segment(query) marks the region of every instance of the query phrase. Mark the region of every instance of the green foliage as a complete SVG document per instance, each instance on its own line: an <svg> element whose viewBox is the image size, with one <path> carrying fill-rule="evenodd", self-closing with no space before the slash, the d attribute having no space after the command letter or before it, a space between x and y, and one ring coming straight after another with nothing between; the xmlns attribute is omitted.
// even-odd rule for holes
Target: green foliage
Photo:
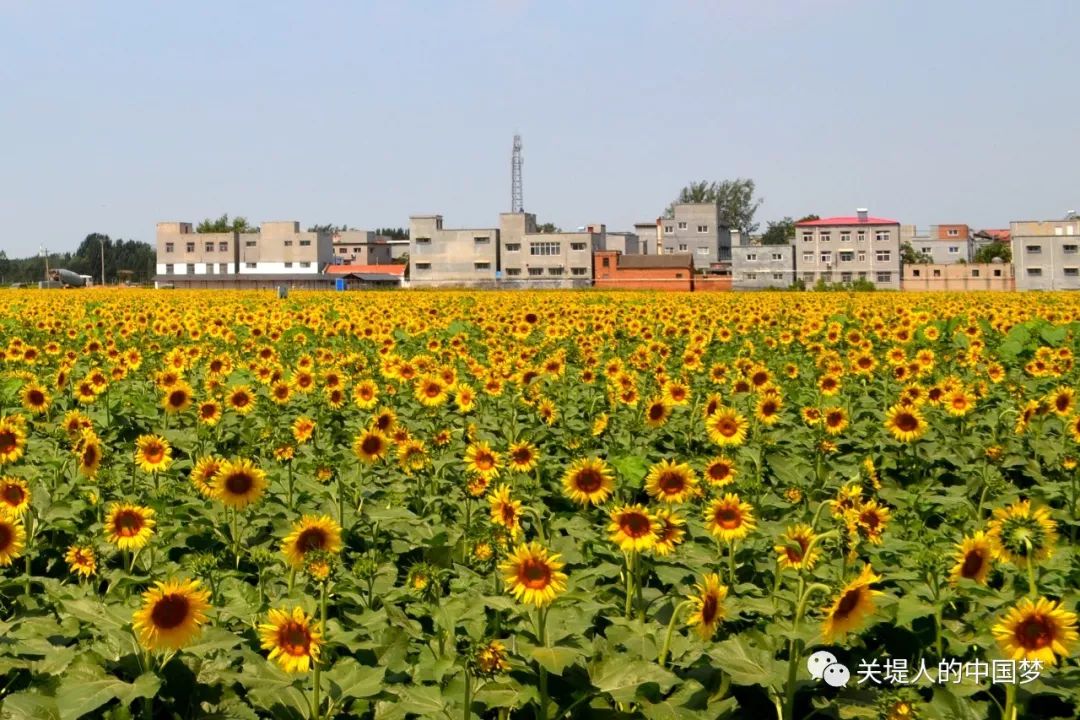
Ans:
<svg viewBox="0 0 1080 720"><path fill-rule="evenodd" d="M110 285L118 282L120 270L130 271L132 281L138 283L150 282L155 273L156 250L150 245L136 240L111 239L108 235L93 233L85 237L73 253L50 253L48 257L49 269L64 268L78 274L92 275L95 284L101 283L101 251L104 243L106 280ZM33 256L27 258L9 259L4 255L0 260L0 275L3 284L20 283L36 283L45 278L45 257Z"/></svg>
<svg viewBox="0 0 1080 720"><path fill-rule="evenodd" d="M376 234L386 236L394 240L405 240L409 239L409 230L406 228L396 227L398 228L387 227L383 228L377 228L375 231Z"/></svg>
<svg viewBox="0 0 1080 720"><path fill-rule="evenodd" d="M665 211L665 217L673 217L675 204L688 203L711 203L719 206L721 222L729 228L741 231L745 236L753 233L760 225L752 220L762 202L762 198L754 198L755 184L752 179L739 178L734 180L725 180L717 182L702 181L692 182L681 190L678 196Z"/></svg>
<svg viewBox="0 0 1080 720"><path fill-rule="evenodd" d="M916 251L910 242L905 242L900 246L901 264L929 264L933 262L932 256L926 253Z"/></svg>
<svg viewBox="0 0 1080 720"><path fill-rule="evenodd" d="M996 259L1000 259L1004 263L1012 262L1011 245L1007 243L993 242L978 249L974 256L974 262L979 263L989 263Z"/></svg>
<svg viewBox="0 0 1080 720"><path fill-rule="evenodd" d="M245 217L239 216L235 217L230 220L229 215L226 213L215 219L206 218L196 226L196 233L223 233L227 232L254 233L260 232L257 226L251 225Z"/></svg>
<svg viewBox="0 0 1080 720"><path fill-rule="evenodd" d="M562 232L561 228L556 227L553 223L547 222L548 223L539 224L537 227L537 232L546 234L551 233L555 233Z"/></svg>

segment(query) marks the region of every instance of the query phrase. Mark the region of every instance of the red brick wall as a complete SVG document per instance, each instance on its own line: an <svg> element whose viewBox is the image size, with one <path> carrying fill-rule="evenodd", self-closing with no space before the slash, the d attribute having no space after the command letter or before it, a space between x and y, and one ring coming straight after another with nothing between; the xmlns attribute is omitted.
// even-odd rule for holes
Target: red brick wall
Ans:
<svg viewBox="0 0 1080 720"><path fill-rule="evenodd" d="M694 281L694 290L707 292L720 291L732 291L732 276L720 276L718 277L697 277Z"/></svg>

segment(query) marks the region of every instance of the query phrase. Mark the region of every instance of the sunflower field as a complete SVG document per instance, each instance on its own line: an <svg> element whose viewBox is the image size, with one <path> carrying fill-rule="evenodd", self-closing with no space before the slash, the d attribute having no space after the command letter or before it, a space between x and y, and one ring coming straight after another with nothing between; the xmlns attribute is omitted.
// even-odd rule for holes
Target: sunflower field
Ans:
<svg viewBox="0 0 1080 720"><path fill-rule="evenodd" d="M746 294L375 292L354 293L170 292L93 290L3 292L0 307L0 718L649 718L879 718L883 720L1075 718L1080 712L1077 618L1080 409L1075 353L1080 335L1080 294Z"/></svg>

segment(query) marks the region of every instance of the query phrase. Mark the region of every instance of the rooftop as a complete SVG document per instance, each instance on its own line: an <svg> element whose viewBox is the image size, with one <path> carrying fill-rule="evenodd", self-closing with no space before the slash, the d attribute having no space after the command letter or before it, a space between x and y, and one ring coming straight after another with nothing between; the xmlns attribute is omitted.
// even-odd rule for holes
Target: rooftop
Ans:
<svg viewBox="0 0 1080 720"><path fill-rule="evenodd" d="M885 225L900 224L897 220L875 217L868 217L863 221L857 216L838 216L809 221L797 222L796 227L830 226L841 225Z"/></svg>
<svg viewBox="0 0 1080 720"><path fill-rule="evenodd" d="M374 265L360 264L350 264L328 265L325 273L337 275L354 273L363 274L384 274L398 276L403 276L406 268L405 264L378 264Z"/></svg>
<svg viewBox="0 0 1080 720"><path fill-rule="evenodd" d="M693 260L691 254L642 255L637 254L620 254L617 263L619 268L636 269L669 268L684 268L692 266Z"/></svg>

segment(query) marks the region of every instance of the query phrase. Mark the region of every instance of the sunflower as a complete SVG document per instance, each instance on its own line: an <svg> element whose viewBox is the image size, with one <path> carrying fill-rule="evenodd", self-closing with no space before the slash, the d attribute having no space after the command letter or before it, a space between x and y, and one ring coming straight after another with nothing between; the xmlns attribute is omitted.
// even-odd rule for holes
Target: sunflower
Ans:
<svg viewBox="0 0 1080 720"><path fill-rule="evenodd" d="M311 438L316 428L316 422L307 416L301 416L295 419L291 427L292 433L294 438L298 444L304 444Z"/></svg>
<svg viewBox="0 0 1080 720"><path fill-rule="evenodd" d="M1057 537L1056 524L1050 517L1047 507L1032 508L1029 500L1022 500L1010 506L995 509L989 527L988 537L996 556L1020 567L1025 567L1029 558L1038 563L1047 559L1053 554Z"/></svg>
<svg viewBox="0 0 1080 720"><path fill-rule="evenodd" d="M20 395L21 405L28 411L37 414L44 414L48 409L51 403L51 399L44 387L35 382L25 384Z"/></svg>
<svg viewBox="0 0 1080 720"><path fill-rule="evenodd" d="M606 430L609 421L609 417L607 413L601 413L594 421L591 430L591 434L594 438L600 435Z"/></svg>
<svg viewBox="0 0 1080 720"><path fill-rule="evenodd" d="M1055 414L1062 418L1067 417L1071 414L1075 407L1075 391L1071 388L1063 385L1048 395L1046 401L1050 406Z"/></svg>
<svg viewBox="0 0 1080 720"><path fill-rule="evenodd" d="M562 481L565 495L575 502L583 505L587 504L598 505L606 501L614 489L614 477L611 470L604 460L597 458L583 458L573 462L564 474Z"/></svg>
<svg viewBox="0 0 1080 720"><path fill-rule="evenodd" d="M659 538L662 527L658 519L641 504L617 506L610 514L609 537L624 552L640 552L652 549Z"/></svg>
<svg viewBox="0 0 1080 720"><path fill-rule="evenodd" d="M415 387L415 397L421 404L427 407L437 407L443 404L447 401L449 394L449 389L440 377L436 375L425 375L418 380Z"/></svg>
<svg viewBox="0 0 1080 720"><path fill-rule="evenodd" d="M291 613L276 609L269 609L267 622L259 627L263 650L270 650L269 659L276 662L284 671L292 673L306 673L319 659L323 636L313 617L307 615L301 607L296 606Z"/></svg>
<svg viewBox="0 0 1080 720"><path fill-rule="evenodd" d="M949 576L953 582L958 582L962 579L969 579L984 585L993 564L994 552L991 542L982 531L977 531L972 537L964 537L957 547L955 557L956 563Z"/></svg>
<svg viewBox="0 0 1080 720"><path fill-rule="evenodd" d="M511 471L525 473L529 472L537 465L539 457L538 451L535 445L527 441L521 441L511 444L508 453L508 467Z"/></svg>
<svg viewBox="0 0 1080 720"><path fill-rule="evenodd" d="M14 462L20 458L23 454L26 442L26 435L22 425L19 421L11 417L3 416L0 420L0 465Z"/></svg>
<svg viewBox="0 0 1080 720"><path fill-rule="evenodd" d="M719 577L716 573L708 573L703 578L703 583L695 585L696 594L689 597L692 607L692 612L688 620L688 625L692 627L702 639L709 640L714 636L718 625L724 616L723 602L728 592L728 587L722 584Z"/></svg>
<svg viewBox="0 0 1080 720"><path fill-rule="evenodd" d="M168 389L162 399L161 404L166 413L173 414L181 412L189 408L192 402L192 387L185 382L182 381L177 383Z"/></svg>
<svg viewBox="0 0 1080 720"><path fill-rule="evenodd" d="M510 498L510 488L504 485L500 487L487 498L490 505L490 514L492 522L506 528L512 537L516 537L521 531L520 521L522 513L521 502Z"/></svg>
<svg viewBox="0 0 1080 720"><path fill-rule="evenodd" d="M72 410L65 414L62 423L65 432L71 437L76 438L81 434L84 429L92 429L92 423L86 415L76 410Z"/></svg>
<svg viewBox="0 0 1080 720"><path fill-rule="evenodd" d="M246 415L255 409L256 399L249 386L245 385L240 385L232 387L226 399L227 404L238 413L242 415Z"/></svg>
<svg viewBox="0 0 1080 720"><path fill-rule="evenodd" d="M1067 427L1069 433L1075 442L1080 443L1080 415L1076 415L1068 420Z"/></svg>
<svg viewBox="0 0 1080 720"><path fill-rule="evenodd" d="M657 556L665 556L671 554L677 545L683 541L685 534L685 521L673 512L665 509L657 509L655 515L660 524L660 528L657 539L653 548L653 553Z"/></svg>
<svg viewBox="0 0 1080 720"><path fill-rule="evenodd" d="M399 466L407 473L424 469L428 465L429 461L425 444L423 441L415 439L407 439L398 446L397 455Z"/></svg>
<svg viewBox="0 0 1080 720"><path fill-rule="evenodd" d="M19 478L5 476L0 479L0 516L6 515L13 519L20 517L29 507L31 496L27 483Z"/></svg>
<svg viewBox="0 0 1080 720"><path fill-rule="evenodd" d="M705 513L705 526L713 536L725 542L731 542L745 538L756 526L756 521L753 514L753 508L749 503L741 502L738 495L730 493L712 501Z"/></svg>
<svg viewBox="0 0 1080 720"><path fill-rule="evenodd" d="M476 652L474 662L477 672L484 676L491 677L508 671L510 667L505 645L496 639L480 647Z"/></svg>
<svg viewBox="0 0 1080 720"><path fill-rule="evenodd" d="M1013 660L1039 661L1045 665L1056 665L1059 657L1067 657L1071 651L1071 645L1078 639L1076 614L1065 610L1060 601L1051 601L1043 596L1033 602L1030 598L1025 598L1007 612L1000 622L993 626L992 631L1003 652Z"/></svg>
<svg viewBox="0 0 1080 720"><path fill-rule="evenodd" d="M203 497L213 497L212 479L220 469L224 461L221 459L211 456L199 457L190 475L190 480L192 484Z"/></svg>
<svg viewBox="0 0 1080 720"><path fill-rule="evenodd" d="M271 384L270 389L270 398L276 405L284 405L288 403L292 396L292 385L288 382L284 380L279 380Z"/></svg>
<svg viewBox="0 0 1080 720"><path fill-rule="evenodd" d="M695 473L688 464L665 460L653 466L646 477L645 488L648 494L655 499L667 503L681 503L696 494L697 480Z"/></svg>
<svg viewBox="0 0 1080 720"><path fill-rule="evenodd" d="M267 484L265 471L261 470L249 458L230 461L224 461L212 479L213 497L227 506L237 510L242 509L258 500L264 492Z"/></svg>
<svg viewBox="0 0 1080 720"><path fill-rule="evenodd" d="M139 436L136 442L135 460L138 466L145 472L158 472L167 470L172 462L171 447L167 440L157 435L148 434Z"/></svg>
<svg viewBox="0 0 1080 720"><path fill-rule="evenodd" d="M370 464L386 456L389 446L386 436L379 429L372 428L365 431L354 440L353 451L360 460Z"/></svg>
<svg viewBox="0 0 1080 720"><path fill-rule="evenodd" d="M881 581L881 577L873 573L871 565L865 565L859 576L844 586L830 607L826 609L826 616L822 625L822 635L827 643L859 627L865 618L876 610L875 598L884 593L870 589L870 585Z"/></svg>
<svg viewBox="0 0 1080 720"><path fill-rule="evenodd" d="M215 400L211 400L202 401L197 408L197 415L199 423L212 427L219 421L222 415L221 405Z"/></svg>
<svg viewBox="0 0 1080 720"><path fill-rule="evenodd" d="M882 542L881 538L890 518L890 512L888 507L881 505L875 500L869 500L861 505L857 510L852 511L853 520L857 525L859 533L872 544L878 545Z"/></svg>
<svg viewBox="0 0 1080 720"><path fill-rule="evenodd" d="M71 573L88 577L96 572L97 565L95 553L92 547L86 546L72 545L68 549L65 555L65 561L68 563Z"/></svg>
<svg viewBox="0 0 1080 720"><path fill-rule="evenodd" d="M210 608L209 600L210 592L200 589L198 580L156 582L156 586L143 594L143 606L133 615L133 628L139 637L140 643L149 650L166 649L177 650L190 643L201 632L201 626L209 620L204 612Z"/></svg>
<svg viewBox="0 0 1080 720"><path fill-rule="evenodd" d="M471 412L474 409L476 401L476 391L469 385L462 383L458 383L455 387L455 403L459 411L463 413Z"/></svg>
<svg viewBox="0 0 1080 720"><path fill-rule="evenodd" d="M566 590L567 575L561 571L564 565L559 559L559 554L551 554L537 542L519 545L500 566L508 592L514 595L518 600L527 604L532 604L539 608L550 604L558 595Z"/></svg>
<svg viewBox="0 0 1080 720"><path fill-rule="evenodd" d="M757 402L755 408L755 418L764 425L769 426L776 424L781 419L780 412L783 406L782 398L776 391L767 391L762 393Z"/></svg>
<svg viewBox="0 0 1080 720"><path fill-rule="evenodd" d="M112 503L105 521L105 531L107 540L122 550L139 550L147 544L154 531L155 523L154 517L155 511L149 508L132 504Z"/></svg>
<svg viewBox="0 0 1080 720"><path fill-rule="evenodd" d="M922 436L929 425L916 407L907 407L900 405L893 405L887 412L885 426L897 440L904 442L910 442Z"/></svg>
<svg viewBox="0 0 1080 720"><path fill-rule="evenodd" d="M672 405L666 397L662 396L658 396L649 401L645 406L644 415L645 424L649 427L656 428L664 425L670 416L672 411Z"/></svg>
<svg viewBox="0 0 1080 720"><path fill-rule="evenodd" d="M842 487L838 492L836 498L829 501L831 511L834 516L842 519L851 511L856 510L862 506L862 488L860 484L856 483L852 483Z"/></svg>
<svg viewBox="0 0 1080 720"><path fill-rule="evenodd" d="M76 445L74 451L77 458L79 471L87 477L94 477L100 467L103 451L101 442L97 435L91 429L84 429Z"/></svg>
<svg viewBox="0 0 1080 720"><path fill-rule="evenodd" d="M0 513L0 566L5 567L11 565L15 558L19 557L24 550L26 535L22 524L18 519L8 517L5 513Z"/></svg>
<svg viewBox="0 0 1080 720"><path fill-rule="evenodd" d="M537 411L540 418L549 426L554 424L558 417L558 410L554 402L547 398L543 398L537 405Z"/></svg>
<svg viewBox="0 0 1080 720"><path fill-rule="evenodd" d="M721 455L710 459L706 465L704 473L705 478L713 487L722 487L733 483L737 473L734 462L731 458Z"/></svg>
<svg viewBox="0 0 1080 720"><path fill-rule="evenodd" d="M838 406L832 406L821 409L821 417L824 422L824 427L827 433L831 435L840 435L848 426L849 422L847 414L845 410Z"/></svg>
<svg viewBox="0 0 1080 720"><path fill-rule="evenodd" d="M468 471L486 480L490 480L498 476L500 458L498 453L492 450L486 442L479 441L470 444L466 450L465 464Z"/></svg>
<svg viewBox="0 0 1080 720"><path fill-rule="evenodd" d="M961 417L969 413L974 406L975 400L974 396L970 393L962 389L956 389L945 394L941 401L942 406L948 414L957 417Z"/></svg>
<svg viewBox="0 0 1080 720"><path fill-rule="evenodd" d="M327 515L318 516L304 515L301 520L293 525L290 533L282 542L281 551L289 565L296 570L304 567L306 556L312 552L339 553L342 548L341 527Z"/></svg>
<svg viewBox="0 0 1080 720"><path fill-rule="evenodd" d="M807 524L801 523L793 526L789 526L774 549L778 556L778 564L781 569L811 570L819 559L821 552L819 548L810 546L815 544L816 536L811 526Z"/></svg>
<svg viewBox="0 0 1080 720"><path fill-rule="evenodd" d="M706 421L709 437L716 444L722 446L734 446L741 445L746 439L748 424L747 420L733 408L727 407L720 407Z"/></svg>

